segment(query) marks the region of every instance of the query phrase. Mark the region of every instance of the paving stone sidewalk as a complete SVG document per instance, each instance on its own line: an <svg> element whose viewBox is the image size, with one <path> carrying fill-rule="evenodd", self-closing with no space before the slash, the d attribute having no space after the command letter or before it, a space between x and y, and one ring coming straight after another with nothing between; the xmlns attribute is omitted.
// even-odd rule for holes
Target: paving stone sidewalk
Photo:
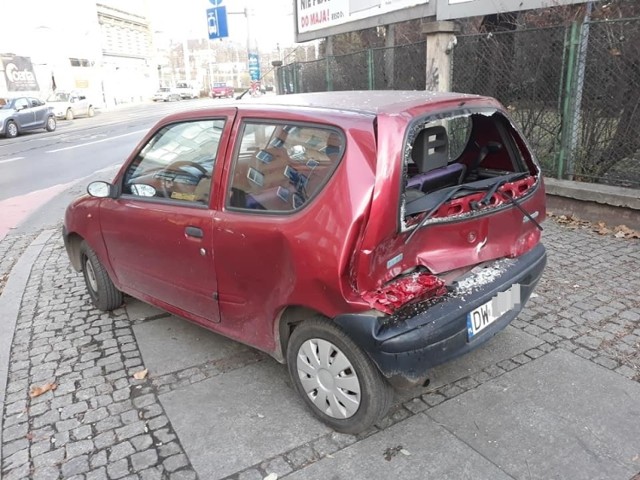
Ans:
<svg viewBox="0 0 640 480"><path fill-rule="evenodd" d="M543 238L549 252L548 268L525 312L510 327L514 335L533 339L526 349L468 374L458 375L449 381L447 366L438 368L442 375L427 388L398 394L398 403L381 423L360 436L335 434L315 421L289 434L290 443L273 453L256 454L256 461L246 457L243 448L228 448L225 455L238 458L220 459L220 469L209 477L200 465L204 453L192 454L199 439L190 438L175 409L188 408L171 398L185 389L201 387L206 395L208 382L251 371L256 382L263 376L285 378L284 368L262 353L224 340L224 355L207 356L204 348L196 366L193 361L166 373L150 370L148 377L137 381L132 375L146 367L153 353L140 349L144 328L157 328L169 319L168 315L142 308L134 302L109 314L98 312L90 304L81 275L71 269L59 234L49 238L33 267L23 298L12 346L3 415L1 477L5 480L30 479L141 479L261 479L273 474L311 479L312 467L322 470L322 462L352 448L364 449L381 433L409 425L419 425L425 413L436 417L442 405L454 405L459 397L541 360L550 362L567 352L612 371L627 383L640 384L640 241L598 235L586 229L572 229L547 221ZM33 237L8 237L0 245L0 253L16 255ZM57 388L30 399L31 387L54 383ZM296 398L291 399L292 423L298 414L308 421ZM384 454L392 457L403 456L401 449L391 449ZM258 415L253 421L287 422L291 419L260 419ZM1 261L0 276L14 264ZM638 441L638 467L628 478L640 471L640 445ZM237 436L249 438L253 432L240 432Z"/></svg>

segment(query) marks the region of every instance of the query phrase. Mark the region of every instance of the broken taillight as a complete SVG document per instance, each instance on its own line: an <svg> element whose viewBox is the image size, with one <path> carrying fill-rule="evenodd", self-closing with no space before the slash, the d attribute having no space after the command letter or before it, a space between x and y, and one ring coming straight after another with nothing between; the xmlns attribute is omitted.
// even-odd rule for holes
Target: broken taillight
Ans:
<svg viewBox="0 0 640 480"><path fill-rule="evenodd" d="M434 275L427 272L419 272L397 278L376 291L363 293L361 297L375 309L390 315L403 306L409 304L444 295L447 291L445 286L445 282Z"/></svg>

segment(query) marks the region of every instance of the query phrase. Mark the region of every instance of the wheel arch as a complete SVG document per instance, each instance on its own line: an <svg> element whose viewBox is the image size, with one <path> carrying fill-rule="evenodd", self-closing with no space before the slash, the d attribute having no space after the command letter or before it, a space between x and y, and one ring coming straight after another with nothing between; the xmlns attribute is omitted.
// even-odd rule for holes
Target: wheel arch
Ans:
<svg viewBox="0 0 640 480"><path fill-rule="evenodd" d="M305 320L316 317L320 317L327 318L323 314L311 308L297 305L289 305L283 309L274 326L275 349L273 356L279 363L286 363L286 353L289 340L295 328Z"/></svg>
<svg viewBox="0 0 640 480"><path fill-rule="evenodd" d="M81 252L80 247L84 239L82 236L75 232L71 232L66 236L65 241L65 246L67 250L68 255L73 268L77 271L81 271L82 265Z"/></svg>

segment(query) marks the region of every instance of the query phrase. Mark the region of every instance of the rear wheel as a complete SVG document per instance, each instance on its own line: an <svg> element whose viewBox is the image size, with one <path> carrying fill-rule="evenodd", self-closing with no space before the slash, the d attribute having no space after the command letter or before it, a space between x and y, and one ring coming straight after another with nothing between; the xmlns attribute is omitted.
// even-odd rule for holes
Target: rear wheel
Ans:
<svg viewBox="0 0 640 480"><path fill-rule="evenodd" d="M54 116L49 116L46 123L45 130L51 132L56 130L56 128L57 124Z"/></svg>
<svg viewBox="0 0 640 480"><path fill-rule="evenodd" d="M18 133L18 129L16 124L14 121L10 121L8 122L7 122L5 130L7 139L8 138L13 138L17 137Z"/></svg>
<svg viewBox="0 0 640 480"><path fill-rule="evenodd" d="M95 114L95 110L93 106L89 106L88 111L87 113L88 117L93 117Z"/></svg>
<svg viewBox="0 0 640 480"><path fill-rule="evenodd" d="M83 241L80 248L81 256L81 264L86 286L92 302L95 307L104 311L110 311L122 305L123 301L123 294L115 286L109 277L107 272L94 251Z"/></svg>
<svg viewBox="0 0 640 480"><path fill-rule="evenodd" d="M287 359L289 372L296 389L312 412L321 420L339 432L355 434L365 430L378 421L387 413L393 399L393 391L370 359L344 332L324 317L317 317L304 322L293 331L287 349Z"/></svg>

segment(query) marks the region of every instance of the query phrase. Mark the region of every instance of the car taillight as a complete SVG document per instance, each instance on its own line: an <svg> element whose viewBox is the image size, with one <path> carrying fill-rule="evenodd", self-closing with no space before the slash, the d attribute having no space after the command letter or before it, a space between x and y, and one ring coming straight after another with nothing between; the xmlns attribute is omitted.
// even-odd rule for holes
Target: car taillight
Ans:
<svg viewBox="0 0 640 480"><path fill-rule="evenodd" d="M512 256L515 257L519 256L529 251L539 243L541 237L540 230L536 229L528 232L521 236L514 245L512 252Z"/></svg>
<svg viewBox="0 0 640 480"><path fill-rule="evenodd" d="M444 295L447 291L445 286L445 282L434 275L427 272L418 272L397 278L376 291L363 293L361 297L375 309L387 314L391 314L403 306L409 304Z"/></svg>

